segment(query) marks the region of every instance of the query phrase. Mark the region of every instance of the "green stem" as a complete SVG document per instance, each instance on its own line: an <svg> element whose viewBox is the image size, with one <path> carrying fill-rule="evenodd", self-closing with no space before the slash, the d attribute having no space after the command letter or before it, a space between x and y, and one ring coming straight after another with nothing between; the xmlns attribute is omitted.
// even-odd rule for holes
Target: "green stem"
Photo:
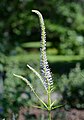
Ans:
<svg viewBox="0 0 84 120"><path fill-rule="evenodd" d="M50 90L48 93L48 109L50 112L51 108L51 101Z"/></svg>
<svg viewBox="0 0 84 120"><path fill-rule="evenodd" d="M51 94L50 85L48 85L48 120L51 120Z"/></svg>
<svg viewBox="0 0 84 120"><path fill-rule="evenodd" d="M51 111L48 111L48 120L51 120Z"/></svg>

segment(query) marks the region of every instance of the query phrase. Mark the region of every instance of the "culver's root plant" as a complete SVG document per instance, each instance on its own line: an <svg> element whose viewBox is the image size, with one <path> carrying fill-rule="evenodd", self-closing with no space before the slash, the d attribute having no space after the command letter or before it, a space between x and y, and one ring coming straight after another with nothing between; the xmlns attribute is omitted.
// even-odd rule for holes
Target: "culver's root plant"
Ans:
<svg viewBox="0 0 84 120"><path fill-rule="evenodd" d="M35 13L39 16L41 31L41 37L40 52L40 63L41 75L33 68L29 65L27 65L28 68L34 72L34 74L36 74L41 82L42 83L47 95L48 99L47 103L44 102L39 96L36 92L32 85L27 79L22 76L14 74L14 76L15 76L21 79L25 82L26 82L26 83L31 89L31 90L35 95L40 102L42 105L43 103L43 108L41 104L41 106L37 106L37 107L48 111L48 120L51 120L51 111L54 109L61 107L63 105L58 105L58 104L57 100L56 100L52 102L51 97L51 93L52 93L54 89L53 82L50 69L49 68L49 67L46 54L46 35L44 21L42 15L39 11L35 10L33 10L31 11Z"/></svg>

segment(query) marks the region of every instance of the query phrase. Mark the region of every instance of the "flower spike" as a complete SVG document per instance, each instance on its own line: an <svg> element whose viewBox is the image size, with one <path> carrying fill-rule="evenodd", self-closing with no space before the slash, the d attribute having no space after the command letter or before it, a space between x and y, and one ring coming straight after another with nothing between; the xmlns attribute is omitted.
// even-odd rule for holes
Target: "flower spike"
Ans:
<svg viewBox="0 0 84 120"><path fill-rule="evenodd" d="M48 90L48 88L49 86L51 90L53 86L53 82L51 74L48 63L46 53L46 37L45 26L42 14L38 11L36 10L32 10L32 12L36 13L39 17L40 21L41 31L41 42L40 53L41 51L40 60L41 74L42 74L44 81L44 85L47 90Z"/></svg>

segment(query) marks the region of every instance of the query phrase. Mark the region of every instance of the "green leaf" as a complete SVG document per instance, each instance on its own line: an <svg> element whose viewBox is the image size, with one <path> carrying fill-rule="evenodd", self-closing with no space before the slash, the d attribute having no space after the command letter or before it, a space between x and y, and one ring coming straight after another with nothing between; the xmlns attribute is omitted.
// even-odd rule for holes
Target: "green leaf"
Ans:
<svg viewBox="0 0 84 120"><path fill-rule="evenodd" d="M52 102L51 107L55 104L58 104L60 102L60 98L59 100L56 100Z"/></svg>
<svg viewBox="0 0 84 120"><path fill-rule="evenodd" d="M35 75L37 75L40 80L42 82L43 85L44 86L43 80L41 76L34 68L32 68L30 65L27 64L27 67L35 73ZM45 88L45 87L44 87ZM46 90L46 89L45 90Z"/></svg>
<svg viewBox="0 0 84 120"><path fill-rule="evenodd" d="M30 82L25 78L24 77L19 75L13 74L15 76L21 79L26 82L26 84L30 87L33 92L34 90L34 89Z"/></svg>
<svg viewBox="0 0 84 120"><path fill-rule="evenodd" d="M59 105L57 106L52 107L51 111L52 110L53 110L61 107L65 105Z"/></svg>
<svg viewBox="0 0 84 120"><path fill-rule="evenodd" d="M34 105L31 107L39 108L45 110L46 110L46 108L39 106Z"/></svg>
<svg viewBox="0 0 84 120"><path fill-rule="evenodd" d="M13 74L15 76L22 79L22 80L26 82L26 84L30 87L34 94L43 105L48 109L48 108L45 102L42 101L44 100L41 100L39 96L38 96L30 82L25 78L24 77L19 75Z"/></svg>

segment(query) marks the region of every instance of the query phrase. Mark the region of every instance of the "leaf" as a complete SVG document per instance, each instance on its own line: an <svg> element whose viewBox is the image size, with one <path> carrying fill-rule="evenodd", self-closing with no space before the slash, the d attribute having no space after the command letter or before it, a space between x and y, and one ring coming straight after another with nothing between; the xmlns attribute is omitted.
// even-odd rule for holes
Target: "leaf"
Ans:
<svg viewBox="0 0 84 120"><path fill-rule="evenodd" d="M37 75L40 80L42 82L43 85L44 86L43 80L41 76L34 68L32 68L30 65L27 64L27 67L35 73L35 75ZM44 87L45 88L45 87ZM46 90L46 89L45 90Z"/></svg>
<svg viewBox="0 0 84 120"><path fill-rule="evenodd" d="M26 83L31 89L35 95L44 106L48 109L48 108L45 102L42 101L44 100L41 100L39 96L38 96L30 82L25 78L24 77L19 75L13 74L15 76L22 79L22 80L26 82Z"/></svg>
<svg viewBox="0 0 84 120"><path fill-rule="evenodd" d="M39 106L33 105L32 107L38 108L41 109L46 110L46 108Z"/></svg>
<svg viewBox="0 0 84 120"><path fill-rule="evenodd" d="M60 105L52 107L52 110L65 106L63 105Z"/></svg>
<svg viewBox="0 0 84 120"><path fill-rule="evenodd" d="M61 99L57 100L56 100L52 102L51 107L55 104L58 104L60 100Z"/></svg>
<svg viewBox="0 0 84 120"><path fill-rule="evenodd" d="M33 92L34 90L34 89L30 82L25 78L24 77L19 75L13 74L15 76L21 79L26 82L26 84L30 87Z"/></svg>
<svg viewBox="0 0 84 120"><path fill-rule="evenodd" d="M52 101L51 107L56 103L58 103L56 99L53 103Z"/></svg>

